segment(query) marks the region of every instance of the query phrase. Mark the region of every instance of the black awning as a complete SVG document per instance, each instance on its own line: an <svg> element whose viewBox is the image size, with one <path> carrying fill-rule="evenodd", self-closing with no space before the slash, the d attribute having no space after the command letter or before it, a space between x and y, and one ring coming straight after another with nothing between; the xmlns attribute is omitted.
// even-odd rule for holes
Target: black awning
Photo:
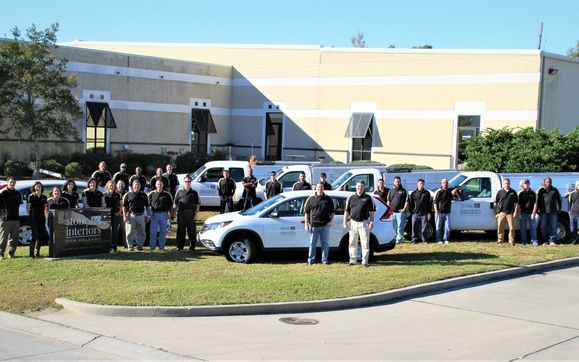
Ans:
<svg viewBox="0 0 579 362"><path fill-rule="evenodd" d="M193 124L197 132L202 133L217 133L215 125L211 114L208 109L192 109L192 114Z"/></svg>
<svg viewBox="0 0 579 362"><path fill-rule="evenodd" d="M86 107L88 108L87 117L87 121L86 123L87 127L114 128L117 128L115 121L108 103L98 102L86 102Z"/></svg>
<svg viewBox="0 0 579 362"><path fill-rule="evenodd" d="M349 122L348 127L346 131L345 138L365 138L370 124L374 116L374 113L352 113Z"/></svg>

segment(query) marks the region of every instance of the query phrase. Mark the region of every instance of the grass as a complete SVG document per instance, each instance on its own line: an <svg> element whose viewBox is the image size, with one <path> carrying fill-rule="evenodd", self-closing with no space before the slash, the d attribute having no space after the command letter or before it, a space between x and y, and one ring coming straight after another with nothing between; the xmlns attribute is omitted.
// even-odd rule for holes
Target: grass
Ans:
<svg viewBox="0 0 579 362"><path fill-rule="evenodd" d="M55 297L64 297L79 301L116 305L203 305L299 301L337 298L378 292L448 278L571 257L579 256L579 247L568 245L553 247L530 247L499 245L491 241L471 241L481 238L481 234L462 234L459 241L445 246L436 244L422 245L404 244L389 252L377 254L374 264L371 268L351 267L344 261L336 261L329 265L306 266L306 252L269 254L255 264L243 265L228 262L225 258L201 248L194 252L180 252L172 248L163 253L121 251L116 254L56 260L26 258L28 248L20 247L17 252L17 258L0 261L0 310L22 313L46 308L53 305ZM45 255L49 252L45 246L41 252Z"/></svg>

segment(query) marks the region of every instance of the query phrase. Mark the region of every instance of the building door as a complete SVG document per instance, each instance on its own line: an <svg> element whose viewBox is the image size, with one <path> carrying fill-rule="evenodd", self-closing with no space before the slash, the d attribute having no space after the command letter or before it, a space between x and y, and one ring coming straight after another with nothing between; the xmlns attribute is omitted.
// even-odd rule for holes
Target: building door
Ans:
<svg viewBox="0 0 579 362"><path fill-rule="evenodd" d="M275 112L270 112L266 114L266 125L265 148L265 160L281 160L282 156L282 146L283 124L283 113Z"/></svg>

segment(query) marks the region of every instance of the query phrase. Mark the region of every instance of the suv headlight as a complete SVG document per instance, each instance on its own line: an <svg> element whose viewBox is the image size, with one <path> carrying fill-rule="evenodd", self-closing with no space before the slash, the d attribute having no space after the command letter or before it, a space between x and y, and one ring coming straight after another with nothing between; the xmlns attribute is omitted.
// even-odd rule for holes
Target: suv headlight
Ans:
<svg viewBox="0 0 579 362"><path fill-rule="evenodd" d="M221 228L226 226L230 224L233 221L226 221L222 222L216 223L203 224L202 229L201 227L200 233Z"/></svg>

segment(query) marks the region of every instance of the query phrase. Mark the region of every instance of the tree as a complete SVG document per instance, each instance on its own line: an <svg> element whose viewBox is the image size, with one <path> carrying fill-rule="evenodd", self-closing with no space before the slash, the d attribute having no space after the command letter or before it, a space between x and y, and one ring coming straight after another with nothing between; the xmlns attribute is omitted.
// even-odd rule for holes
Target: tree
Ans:
<svg viewBox="0 0 579 362"><path fill-rule="evenodd" d="M412 46L413 49L433 49L433 46L428 44L423 44L425 45L416 46Z"/></svg>
<svg viewBox="0 0 579 362"><path fill-rule="evenodd" d="M579 39L576 43L575 47L569 48L567 52L567 55L571 57L574 57L579 58Z"/></svg>
<svg viewBox="0 0 579 362"><path fill-rule="evenodd" d="M364 34L359 31L358 30L357 34L350 38L351 42L353 47L358 48L366 48L366 44L364 38Z"/></svg>
<svg viewBox="0 0 579 362"><path fill-rule="evenodd" d="M33 141L36 160L36 168L35 172L37 176L40 166L40 140L53 136L59 139L64 140L73 138L78 140L78 134L75 123L82 113L77 100L72 93L72 89L77 85L76 77L67 75L65 71L67 60L56 56L52 51L56 46L56 33L58 29L58 24L52 24L48 29L38 31L34 25L27 29L24 38L17 27L12 30L13 38L0 42L0 127L0 133L9 133L17 137L19 141Z"/></svg>
<svg viewBox="0 0 579 362"><path fill-rule="evenodd" d="M471 139L466 146L466 170L472 170L502 172L554 172L579 171L579 127L565 135L561 135L557 129L546 133L546 130L529 127L515 130L506 128L498 129L487 129L482 134Z"/></svg>

